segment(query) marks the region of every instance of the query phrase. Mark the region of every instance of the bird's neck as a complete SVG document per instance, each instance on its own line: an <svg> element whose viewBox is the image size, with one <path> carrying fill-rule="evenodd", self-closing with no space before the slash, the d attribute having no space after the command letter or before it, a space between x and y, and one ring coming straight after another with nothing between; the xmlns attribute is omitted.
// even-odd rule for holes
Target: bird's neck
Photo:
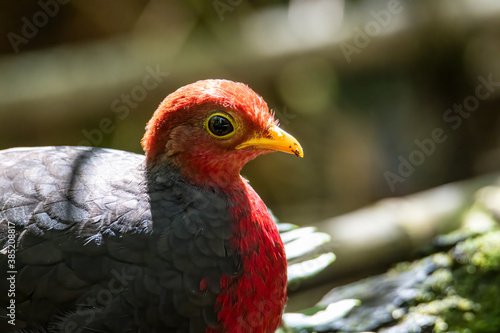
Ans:
<svg viewBox="0 0 500 333"><path fill-rule="evenodd" d="M212 160L208 162L198 163L195 162L191 163L189 167L183 167L180 171L186 179L195 184L206 186L222 190L224 192L231 192L241 188L242 187L241 180L240 171L242 167L239 163L232 163L229 161L220 162L222 161Z"/></svg>
<svg viewBox="0 0 500 333"><path fill-rule="evenodd" d="M240 327L246 332L264 332L273 331L279 325L286 300L287 266L283 243L274 222L261 199L245 180L240 178L240 188L231 194L233 204L230 212L235 218L234 235L231 241L233 246L241 253L242 263L242 273L236 277L223 276L221 283L223 291L218 297L217 302L224 305L219 314L219 318L226 327Z"/></svg>
<svg viewBox="0 0 500 333"><path fill-rule="evenodd" d="M211 152L207 149L200 149L200 147L194 147L193 149L176 152L172 147L170 154L163 154L153 158L146 159L147 163L154 168L164 166L168 166L176 170L188 181L196 185L206 187L211 187L224 192L246 191L246 182L242 181L240 173L245 163L266 152L256 151L237 150L224 155L219 152Z"/></svg>

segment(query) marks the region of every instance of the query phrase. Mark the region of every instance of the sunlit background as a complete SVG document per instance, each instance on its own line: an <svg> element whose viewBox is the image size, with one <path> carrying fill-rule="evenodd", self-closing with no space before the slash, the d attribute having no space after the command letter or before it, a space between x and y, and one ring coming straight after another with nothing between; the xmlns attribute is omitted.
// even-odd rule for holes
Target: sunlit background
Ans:
<svg viewBox="0 0 500 333"><path fill-rule="evenodd" d="M147 121L163 97L179 87L200 79L223 78L244 82L262 96L276 113L283 128L300 140L306 156L300 160L291 155L274 154L254 160L244 170L244 174L276 215L283 220L305 225L359 208L382 198L403 195L500 169L500 2L496 0L400 0L364 1L318 0L260 1L230 0L201 1L133 0L115 1L20 0L0 2L0 147L86 144L141 153L140 141Z"/></svg>

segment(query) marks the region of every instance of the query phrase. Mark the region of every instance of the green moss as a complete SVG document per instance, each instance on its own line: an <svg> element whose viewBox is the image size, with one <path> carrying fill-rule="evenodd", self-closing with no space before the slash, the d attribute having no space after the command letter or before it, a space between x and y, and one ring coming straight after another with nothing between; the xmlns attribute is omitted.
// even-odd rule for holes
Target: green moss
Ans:
<svg viewBox="0 0 500 333"><path fill-rule="evenodd" d="M494 231L472 239L467 240L457 245L455 250L461 255L460 259L464 261L464 259L484 272L491 271L500 271L500 231Z"/></svg>
<svg viewBox="0 0 500 333"><path fill-rule="evenodd" d="M500 320L500 231L496 230L459 243L451 252L449 258L455 259L455 264L452 268L448 265L437 270L430 276L417 300L421 303L414 307L412 312L437 316L434 332L487 333L499 333ZM441 262L446 258L440 257Z"/></svg>

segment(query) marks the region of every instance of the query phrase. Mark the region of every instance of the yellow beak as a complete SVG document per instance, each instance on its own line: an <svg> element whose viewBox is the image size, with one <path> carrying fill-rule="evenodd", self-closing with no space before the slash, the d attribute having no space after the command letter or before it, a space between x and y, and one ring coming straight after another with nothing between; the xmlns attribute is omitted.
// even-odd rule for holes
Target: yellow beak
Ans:
<svg viewBox="0 0 500 333"><path fill-rule="evenodd" d="M238 145L235 149L252 148L269 150L280 151L287 153L294 154L299 157L303 157L303 151L301 146L297 140L293 136L276 126L272 126L265 137L258 137L252 138Z"/></svg>

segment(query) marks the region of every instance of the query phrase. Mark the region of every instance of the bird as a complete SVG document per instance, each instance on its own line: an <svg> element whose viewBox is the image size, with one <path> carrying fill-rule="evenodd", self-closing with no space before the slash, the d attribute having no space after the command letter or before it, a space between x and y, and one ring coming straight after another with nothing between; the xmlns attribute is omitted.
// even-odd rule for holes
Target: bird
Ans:
<svg viewBox="0 0 500 333"><path fill-rule="evenodd" d="M294 137L280 128L273 112L262 98L245 84L228 80L210 79L191 83L169 94L160 104L147 124L142 143L144 155L106 148L75 146L29 147L0 150L0 267L8 276L0 280L1 291L0 330L6 332L273 332L280 326L286 300L287 264L282 240L266 206L240 172L245 164L260 155L279 151L303 157L302 147Z"/></svg>

